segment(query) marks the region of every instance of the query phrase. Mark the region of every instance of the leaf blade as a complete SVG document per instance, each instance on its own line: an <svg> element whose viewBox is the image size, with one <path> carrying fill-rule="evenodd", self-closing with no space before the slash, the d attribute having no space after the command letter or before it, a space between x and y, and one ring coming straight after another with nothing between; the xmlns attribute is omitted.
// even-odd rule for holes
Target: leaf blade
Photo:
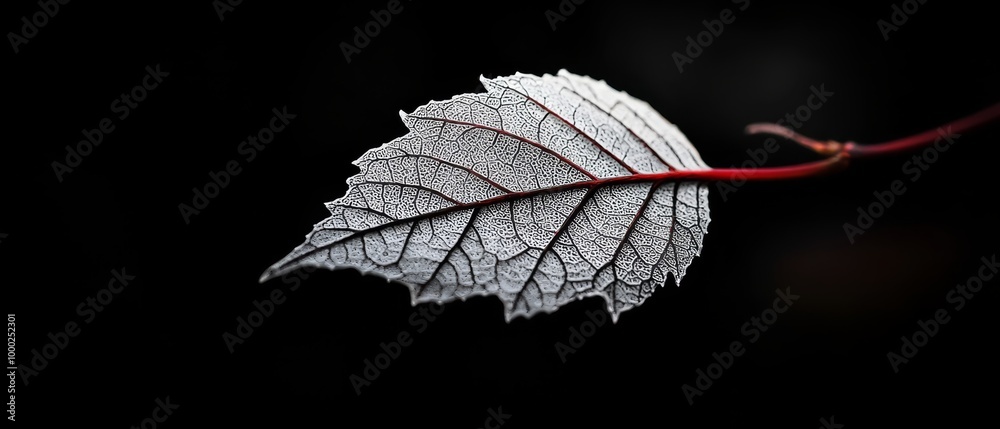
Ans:
<svg viewBox="0 0 1000 429"><path fill-rule="evenodd" d="M600 82L561 70L558 76L517 75L483 80L487 93L463 94L446 101L429 103L401 116L411 132L370 151L354 162L362 171L349 179L348 194L326 205L332 216L315 225L305 242L263 274L261 282L305 265L335 269L351 267L408 285L412 302L443 302L483 295L497 295L504 303L506 319L552 311L573 300L594 296L603 296L615 321L622 312L639 305L672 274L678 284L690 262L699 252L708 225L707 188L699 183L630 181L641 173L707 168L682 133L637 100ZM668 226L657 222L669 218Z"/></svg>

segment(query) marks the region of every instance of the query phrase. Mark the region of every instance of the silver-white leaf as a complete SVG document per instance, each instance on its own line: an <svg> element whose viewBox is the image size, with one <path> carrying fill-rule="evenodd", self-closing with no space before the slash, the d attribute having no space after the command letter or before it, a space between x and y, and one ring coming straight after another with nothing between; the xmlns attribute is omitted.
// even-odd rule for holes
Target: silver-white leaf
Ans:
<svg viewBox="0 0 1000 429"><path fill-rule="evenodd" d="M552 311L569 302L591 296L603 297L613 318L642 303L672 275L677 285L695 256L699 255L709 222L708 186L698 182L618 180L636 174L709 169L684 135L644 102L598 81L561 70L556 76L519 74L491 79L481 77L487 93L463 94L446 101L431 102L407 114L399 113L410 132L368 152L354 162L362 171L349 179L347 195L326 204L332 215L316 225L304 242L263 274L261 282L301 267L353 268L407 285L413 303L464 300L472 296L495 295L504 303L506 319Z"/></svg>

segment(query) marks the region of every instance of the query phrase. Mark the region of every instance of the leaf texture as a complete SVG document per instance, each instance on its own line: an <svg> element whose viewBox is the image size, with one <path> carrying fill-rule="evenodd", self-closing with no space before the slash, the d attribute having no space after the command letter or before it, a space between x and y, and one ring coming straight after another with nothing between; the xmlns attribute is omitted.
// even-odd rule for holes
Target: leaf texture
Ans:
<svg viewBox="0 0 1000 429"><path fill-rule="evenodd" d="M316 225L304 242L263 274L261 282L306 265L333 269L350 267L405 284L410 289L412 303L464 300L472 296L495 295L504 303L506 319L553 311L571 301L592 296L603 297L614 321L625 311L641 304L672 275L677 285L695 256L699 254L709 221L708 186L700 182L631 180L636 174L709 169L684 135L644 102L590 78L561 70L556 76L519 74L491 79L480 77L487 91L433 102L400 115L410 132L368 152L354 162L362 171L349 179L347 195L326 204L332 215Z"/></svg>

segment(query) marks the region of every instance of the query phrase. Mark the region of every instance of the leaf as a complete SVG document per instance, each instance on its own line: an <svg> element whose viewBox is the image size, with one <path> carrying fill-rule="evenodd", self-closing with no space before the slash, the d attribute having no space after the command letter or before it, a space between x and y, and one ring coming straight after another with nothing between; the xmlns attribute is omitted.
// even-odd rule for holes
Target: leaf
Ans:
<svg viewBox="0 0 1000 429"><path fill-rule="evenodd" d="M315 225L305 242L262 274L261 282L304 266L356 269L405 284L410 289L412 303L449 301L484 295L497 295L504 303L506 319L553 311L571 301L591 296L604 297L614 321L625 311L643 303L672 274L677 285L694 257L699 254L709 221L707 185L691 181L649 180L645 173L709 169L683 134L644 102L609 87L607 83L561 70L557 76L519 74L492 79L480 78L488 92L458 95L447 101L432 102L400 116L410 132L368 152L354 162L362 172L348 179L347 195L327 204L332 216Z"/></svg>

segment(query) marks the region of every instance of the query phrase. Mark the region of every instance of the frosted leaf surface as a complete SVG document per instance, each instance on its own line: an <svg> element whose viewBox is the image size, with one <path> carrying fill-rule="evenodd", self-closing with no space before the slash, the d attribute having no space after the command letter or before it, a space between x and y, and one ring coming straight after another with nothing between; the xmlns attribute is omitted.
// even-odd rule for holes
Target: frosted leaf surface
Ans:
<svg viewBox="0 0 1000 429"><path fill-rule="evenodd" d="M261 282L301 267L352 268L404 284L410 289L412 302L445 302L483 295L499 296L504 305L506 319L553 311L571 301L592 296L603 297L614 321L625 311L641 304L672 275L677 285L701 247L709 223L708 186L697 182L619 180L626 176L675 170L708 170L687 137L644 102L599 81L562 70L556 75L516 75L482 80L487 91L429 103L400 116L410 132L366 153L354 163L361 171L349 179L345 196L326 204L332 215L316 225L304 242L263 274Z"/></svg>

